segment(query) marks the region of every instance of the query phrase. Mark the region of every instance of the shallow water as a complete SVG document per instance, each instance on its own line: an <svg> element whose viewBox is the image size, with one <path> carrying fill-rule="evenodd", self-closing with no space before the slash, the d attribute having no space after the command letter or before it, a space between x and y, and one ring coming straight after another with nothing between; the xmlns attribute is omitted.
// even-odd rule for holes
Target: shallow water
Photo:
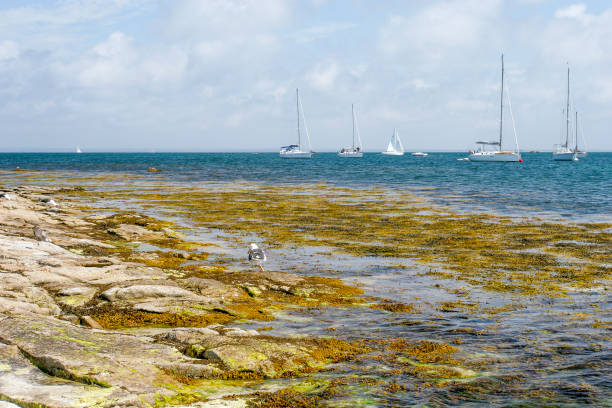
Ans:
<svg viewBox="0 0 612 408"><path fill-rule="evenodd" d="M589 153L588 157L577 162L554 162L550 153L523 153L524 163L484 163L458 162L456 158L465 157L466 153L432 153L426 157L401 156L390 157L375 153L367 153L359 160L343 160L334 153L318 153L310 160L283 160L275 153L89 153L0 153L0 170L11 170L15 168L50 171L75 171L82 173L116 175L119 184L123 173L139 175L145 179L163 179L168 181L217 183L243 181L267 184L300 184L327 183L340 186L389 187L413 191L438 203L451 204L463 210L495 211L505 215L540 214L561 219L610 219L612 210L612 153ZM146 173L149 167L161 168L163 173Z"/></svg>
<svg viewBox="0 0 612 408"><path fill-rule="evenodd" d="M429 340L457 347L457 366L472 373L461 379L425 378L392 371L396 362L377 358L376 352L355 362L340 364L312 378L342 378L348 382L340 388L345 395L334 395L328 403L335 406L480 406L484 404L508 406L550 405L555 406L612 406L612 343L609 280L583 291L569 290L565 297L531 296L509 293L490 292L451 278L429 273L431 269L443 270L440 265L426 265L407 259L339 255L325 247L268 249L267 268L301 274L336 277L361 286L367 295L418 305L412 313L394 313L362 306L284 310L271 322L242 322L243 327L266 329L265 334L297 336L332 336L348 340L402 338L414 342ZM433 154L426 158L403 157L401 162L383 162L381 157L368 154L361 164L338 162L334 155L317 154L312 161L289 164L271 155L115 155L91 158L85 153L64 164L40 156L24 165L13 155L0 155L0 168L23 167L62 171L47 173L4 173L2 183L75 184L102 191L120 189L155 189L155 184L222 188L238 178L261 184L298 183L308 191L312 183L324 181L338 185L380 187L383 192L410 191L429 202L447 205L439 210L481 211L526 217L543 216L561 221L610 220L612 197L610 175L612 159L611 154L593 154L579 163L554 163L547 154L525 155L525 163L492 165L456 162L456 154ZM200 226L189 218L164 208L144 208L138 200L109 198L95 203L103 212L121 207L180 222L189 239L216 242L219 252L212 251L210 262L220 259L234 268L249 268L245 258L246 243L259 238L247 235L238 236ZM398 391L386 391L383 386L393 380L406 388ZM108 173L119 176L112 182L90 178ZM149 165L165 169L164 174L146 174ZM383 380L384 384L370 384L363 379ZM293 383L297 380L270 381L270 384ZM121 177L125 170L136 176Z"/></svg>

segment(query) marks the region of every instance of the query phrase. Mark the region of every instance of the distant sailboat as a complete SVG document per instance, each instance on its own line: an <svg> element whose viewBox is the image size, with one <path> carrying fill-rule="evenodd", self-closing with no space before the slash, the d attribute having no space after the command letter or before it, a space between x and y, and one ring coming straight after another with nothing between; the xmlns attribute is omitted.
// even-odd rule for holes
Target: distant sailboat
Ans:
<svg viewBox="0 0 612 408"><path fill-rule="evenodd" d="M501 59L502 64L501 77L500 119L499 141L480 141L476 142L477 148L475 152L470 152L469 157L469 161L482 162L520 162L522 161L518 146L516 131L514 124L514 119L512 116L513 125L515 136L515 143L516 147L515 151L506 151L502 150L503 126L503 109L504 87L504 64L503 53ZM508 95L508 100L511 113L512 114L510 99ZM486 148L490 146L492 147L490 149Z"/></svg>
<svg viewBox="0 0 612 408"><path fill-rule="evenodd" d="M400 156L404 154L404 148L398 134L396 129L394 129L394 132L390 141L387 147L387 150L382 152L382 154L387 155L391 155Z"/></svg>
<svg viewBox="0 0 612 408"><path fill-rule="evenodd" d="M567 95L565 115L566 116L565 121L566 126L565 139L565 143L560 145L556 145L556 150L553 154L553 159L556 161L573 161L577 160L576 154L569 145L570 133L569 125L570 123L569 113L570 103L570 69L568 65L567 74Z"/></svg>
<svg viewBox="0 0 612 408"><path fill-rule="evenodd" d="M578 112L576 112L576 123L575 121L576 132L575 139L576 137L575 144L575 148L574 153L575 151L576 158L580 159L581 158L585 158L587 155L587 150L583 151L579 150L578 145ZM583 136L583 143L584 141L584 134Z"/></svg>
<svg viewBox="0 0 612 408"><path fill-rule="evenodd" d="M312 154L312 149L310 143L310 139L305 117L303 113L303 110L299 96L299 90L296 89L297 120L298 145L294 145L284 146L280 148L280 156L283 158L311 158ZM302 145L300 125L300 111L302 114L304 128L306 135L308 146L308 150L303 150Z"/></svg>
<svg viewBox="0 0 612 408"><path fill-rule="evenodd" d="M79 146L76 146L76 151L74 152L78 153L82 153L82 152Z"/></svg>
<svg viewBox="0 0 612 408"><path fill-rule="evenodd" d="M343 148L339 151L338 156L342 157L346 157L359 158L363 157L362 146L360 137L359 132L356 121L356 115L354 110L354 106L352 104L352 123L353 127L352 140L352 144L350 148ZM355 135L357 135L357 144L355 144Z"/></svg>

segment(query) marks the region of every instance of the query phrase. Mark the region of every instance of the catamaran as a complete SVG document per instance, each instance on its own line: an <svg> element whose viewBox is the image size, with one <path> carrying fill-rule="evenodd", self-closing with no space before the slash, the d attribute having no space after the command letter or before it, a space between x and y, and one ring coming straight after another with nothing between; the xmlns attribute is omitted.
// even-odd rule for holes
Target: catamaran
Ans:
<svg viewBox="0 0 612 408"><path fill-rule="evenodd" d="M359 158L363 157L362 145L356 121L356 115L354 110L354 106L352 104L352 117L353 131L352 136L353 136L352 140L352 144L350 148L343 148L339 151L338 156L343 157L348 157ZM357 145L355 145L355 135L357 135Z"/></svg>
<svg viewBox="0 0 612 408"><path fill-rule="evenodd" d="M311 158L312 154L312 147L311 149L309 134L304 113L299 95L299 91L300 90L296 89L297 122L298 145L294 144L287 146L281 147L280 152L280 156L283 158ZM300 113L303 120L303 125L305 132L308 146L308 150L303 150L302 145L301 131L300 124Z"/></svg>
<svg viewBox="0 0 612 408"><path fill-rule="evenodd" d="M570 120L569 116L570 102L570 69L568 65L567 76L567 93L566 108L565 112L566 116L565 121L566 122L565 143L556 146L556 150L553 154L553 159L556 161L573 161L577 160L576 152L571 149L569 145L570 133Z"/></svg>
<svg viewBox="0 0 612 408"><path fill-rule="evenodd" d="M403 146L396 129L395 128L391 139L387 147L387 150L382 152L382 154L387 155L393 155L400 156L404 154L404 150Z"/></svg>
<svg viewBox="0 0 612 408"><path fill-rule="evenodd" d="M521 156L519 151L515 125L514 124L514 119L512 111L510 98L508 94L508 102L512 119L515 138L515 151L506 151L502 150L503 130L503 109L504 87L504 59L502 53L501 60L502 64L501 75L501 87L500 110L500 122L499 141L480 141L476 142L477 147L476 151L470 152L469 157L469 161L482 162L522 162Z"/></svg>

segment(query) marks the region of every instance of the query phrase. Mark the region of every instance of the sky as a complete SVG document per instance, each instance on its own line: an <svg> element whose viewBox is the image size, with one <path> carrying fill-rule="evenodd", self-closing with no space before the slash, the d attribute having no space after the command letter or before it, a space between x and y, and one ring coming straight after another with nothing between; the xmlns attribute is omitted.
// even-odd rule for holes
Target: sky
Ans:
<svg viewBox="0 0 612 408"><path fill-rule="evenodd" d="M468 151L477 140L496 140L499 130L500 55L504 52L506 80L512 111L505 99L504 120L504 145L510 149L514 143L513 120L521 150L551 150L562 138L568 63L571 70L571 101L578 114L588 151L612 151L612 3L605 1L525 0L156 0L58 0L38 1L4 0L0 3L0 151L73 151L77 145L84 151L271 151L297 141L295 91L298 87L314 151L336 151L351 144L352 125L351 104L355 105L364 151L382 151L396 127L407 151Z"/></svg>

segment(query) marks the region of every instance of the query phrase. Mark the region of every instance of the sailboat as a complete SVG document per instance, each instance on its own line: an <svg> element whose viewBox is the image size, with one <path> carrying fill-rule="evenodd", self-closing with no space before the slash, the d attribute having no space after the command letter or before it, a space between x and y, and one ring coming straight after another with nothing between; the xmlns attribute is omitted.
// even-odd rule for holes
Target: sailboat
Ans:
<svg viewBox="0 0 612 408"><path fill-rule="evenodd" d="M76 146L76 148L75 152L78 153L82 153L82 152L79 146Z"/></svg>
<svg viewBox="0 0 612 408"><path fill-rule="evenodd" d="M574 161L576 158L576 153L570 148L569 144L570 132L569 125L570 121L569 117L570 99L570 69L568 65L567 76L567 93L566 108L565 112L566 116L565 121L566 122L565 143L560 145L556 145L556 150L553 154L553 159L556 161Z"/></svg>
<svg viewBox="0 0 612 408"><path fill-rule="evenodd" d="M584 158L587 156L587 152L579 150L578 145L578 113L576 110L576 123L575 121L576 132L575 139L576 137L575 144L575 150L574 148L575 155L577 159ZM584 140L584 133L583 135L583 142Z"/></svg>
<svg viewBox="0 0 612 408"><path fill-rule="evenodd" d="M298 145L294 144L287 146L281 147L280 152L280 156L283 158L311 158L312 154L308 129L306 124L306 120L303 111L302 105L299 96L299 91L300 90L296 89L297 122ZM303 150L302 146L302 142L300 124L300 112L302 115L304 128L307 140L308 146L308 150Z"/></svg>
<svg viewBox="0 0 612 408"><path fill-rule="evenodd" d="M396 129L395 128L391 139L387 147L387 150L382 152L382 154L387 155L391 155L400 156L404 154L404 150L403 146Z"/></svg>
<svg viewBox="0 0 612 408"><path fill-rule="evenodd" d="M476 142L477 148L475 152L470 152L469 157L469 161L482 162L522 162L521 156L519 151L516 130L514 123L509 95L508 96L508 101L513 123L516 151L506 151L502 150L503 130L503 109L504 87L504 59L502 53L501 60L502 65L501 74L501 87L500 110L500 122L499 141L480 141Z"/></svg>
<svg viewBox="0 0 612 408"><path fill-rule="evenodd" d="M356 115L354 109L354 105L352 105L352 119L353 131L352 136L353 136L352 140L352 144L350 148L343 148L339 151L338 156L341 157L346 157L359 158L363 157L362 145L356 121ZM357 145L355 145L355 135L357 135Z"/></svg>

